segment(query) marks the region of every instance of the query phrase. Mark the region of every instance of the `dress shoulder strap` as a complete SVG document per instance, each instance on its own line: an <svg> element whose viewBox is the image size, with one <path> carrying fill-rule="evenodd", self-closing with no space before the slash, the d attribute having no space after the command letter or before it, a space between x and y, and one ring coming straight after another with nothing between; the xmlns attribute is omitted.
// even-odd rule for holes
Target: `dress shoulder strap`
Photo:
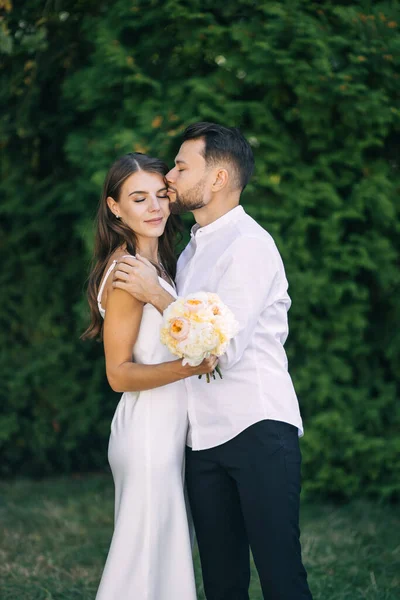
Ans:
<svg viewBox="0 0 400 600"><path fill-rule="evenodd" d="M104 277L98 292L97 301L100 309L102 309L101 304L101 299L104 288L108 278L110 274L113 270L117 261L118 260L114 260L111 264L106 273Z"/></svg>

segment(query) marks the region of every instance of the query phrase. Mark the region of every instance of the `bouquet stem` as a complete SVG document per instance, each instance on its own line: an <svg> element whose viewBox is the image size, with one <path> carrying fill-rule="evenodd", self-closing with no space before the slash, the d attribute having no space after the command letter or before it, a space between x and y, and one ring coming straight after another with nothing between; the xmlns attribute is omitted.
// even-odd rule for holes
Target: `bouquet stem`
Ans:
<svg viewBox="0 0 400 600"><path fill-rule="evenodd" d="M211 376L212 376L214 380L216 379L215 372L217 372L220 378L223 379L223 377L219 366L217 365L215 369L211 372ZM210 373L207 373L206 375L206 379L207 383L210 383L211 379L210 377ZM198 375L198 379L202 379L202 375Z"/></svg>

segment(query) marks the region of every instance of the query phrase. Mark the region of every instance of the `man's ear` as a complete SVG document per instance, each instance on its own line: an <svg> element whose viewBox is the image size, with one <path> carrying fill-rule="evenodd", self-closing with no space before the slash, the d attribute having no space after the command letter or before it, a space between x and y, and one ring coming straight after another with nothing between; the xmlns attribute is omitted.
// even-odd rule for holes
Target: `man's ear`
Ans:
<svg viewBox="0 0 400 600"><path fill-rule="evenodd" d="M221 190L227 186L229 181L229 174L227 170L221 168L216 171L214 182L212 188L213 192L216 192Z"/></svg>
<svg viewBox="0 0 400 600"><path fill-rule="evenodd" d="M119 210L119 206L117 202L110 196L108 196L106 200L107 202L107 204L112 213L118 218L120 218Z"/></svg>

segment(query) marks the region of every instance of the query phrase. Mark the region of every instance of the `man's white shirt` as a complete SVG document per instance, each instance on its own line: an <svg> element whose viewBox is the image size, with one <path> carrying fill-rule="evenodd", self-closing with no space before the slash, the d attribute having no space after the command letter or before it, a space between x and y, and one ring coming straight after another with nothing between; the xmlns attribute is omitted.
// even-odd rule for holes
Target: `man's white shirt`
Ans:
<svg viewBox="0 0 400 600"><path fill-rule="evenodd" d="M303 430L297 397L289 374L286 354L283 346L288 334L287 312L292 304L287 292L288 286L281 257L271 236L247 214L241 206L238 206L204 228L196 225L192 228L191 240L178 259L176 282L179 296L201 291L216 293L233 312L239 324L239 333L229 344L227 352L218 361L224 378L213 380L208 384L204 376L200 380L196 377L185 379L188 396L189 429L187 443L196 451L221 445L234 437L253 424L265 419L284 421L297 427L301 436Z"/></svg>

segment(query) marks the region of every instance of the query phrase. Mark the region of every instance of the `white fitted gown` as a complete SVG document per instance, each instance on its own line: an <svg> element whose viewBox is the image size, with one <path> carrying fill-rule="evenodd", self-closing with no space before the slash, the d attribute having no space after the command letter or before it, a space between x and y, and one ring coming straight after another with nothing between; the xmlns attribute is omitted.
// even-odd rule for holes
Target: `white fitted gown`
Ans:
<svg viewBox="0 0 400 600"><path fill-rule="evenodd" d="M196 600L196 596L188 518L184 492L184 451L188 424L187 417L187 398L184 381L178 382L143 392L126 392L122 395L111 424L108 456L115 484L115 508L114 531L107 559L97 594L96 600ZM152 364L169 361L175 359L158 339L162 317L152 305L145 304L138 338L132 351L135 363ZM172 294L176 296L175 290L161 278L160 283ZM113 263L105 277L104 283L115 264ZM100 304L103 285L99 294L99 308Z"/></svg>

